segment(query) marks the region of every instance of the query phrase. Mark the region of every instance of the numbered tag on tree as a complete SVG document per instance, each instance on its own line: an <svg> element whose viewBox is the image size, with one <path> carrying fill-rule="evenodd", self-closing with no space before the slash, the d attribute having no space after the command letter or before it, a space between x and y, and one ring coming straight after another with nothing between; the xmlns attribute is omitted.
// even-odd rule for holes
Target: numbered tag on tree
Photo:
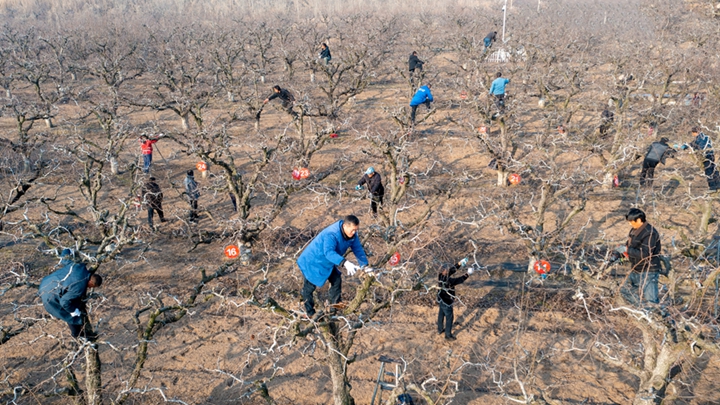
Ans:
<svg viewBox="0 0 720 405"><path fill-rule="evenodd" d="M328 136L331 138L338 138L338 134L336 133L332 133Z"/></svg>
<svg viewBox="0 0 720 405"><path fill-rule="evenodd" d="M521 179L522 180L520 175L516 173L515 173L508 175L508 179L511 185L517 185L521 183Z"/></svg>
<svg viewBox="0 0 720 405"><path fill-rule="evenodd" d="M461 91L460 96L461 99L463 100L467 99L468 95L469 94L465 91Z"/></svg>
<svg viewBox="0 0 720 405"><path fill-rule="evenodd" d="M613 179L613 187L619 187L620 185L620 183L618 175L615 175Z"/></svg>
<svg viewBox="0 0 720 405"><path fill-rule="evenodd" d="M227 258L232 259L236 259L239 255L239 248L235 245L230 245L226 247L224 251Z"/></svg>
<svg viewBox="0 0 720 405"><path fill-rule="evenodd" d="M201 161L196 164L197 171L198 170L201 172L203 172L207 170L207 165L205 162Z"/></svg>
<svg viewBox="0 0 720 405"><path fill-rule="evenodd" d="M535 262L533 267L536 272L541 275L550 273L551 266L549 262L545 260L540 260Z"/></svg>
<svg viewBox="0 0 720 405"><path fill-rule="evenodd" d="M300 170L298 169L294 169L292 172L292 178L295 180L299 180L301 179L300 174Z"/></svg>
<svg viewBox="0 0 720 405"><path fill-rule="evenodd" d="M483 134L486 134L487 132L487 127L485 126L480 126L479 128L478 126L478 131Z"/></svg>
<svg viewBox="0 0 720 405"><path fill-rule="evenodd" d="M310 174L309 169L305 168L301 168L300 167L299 172L300 179L306 179L308 178Z"/></svg>
<svg viewBox="0 0 720 405"><path fill-rule="evenodd" d="M395 252L391 257L389 261L389 264L392 266L396 266L400 263L401 259L399 252Z"/></svg>

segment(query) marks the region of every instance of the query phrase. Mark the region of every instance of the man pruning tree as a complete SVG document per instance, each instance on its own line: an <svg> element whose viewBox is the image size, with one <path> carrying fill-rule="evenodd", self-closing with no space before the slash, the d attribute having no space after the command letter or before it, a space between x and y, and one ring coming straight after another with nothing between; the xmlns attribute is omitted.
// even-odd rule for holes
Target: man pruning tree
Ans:
<svg viewBox="0 0 720 405"><path fill-rule="evenodd" d="M489 94L494 96L496 104L500 111L500 113L504 113L505 105L505 87L511 80L502 77L502 72L496 72L496 79L492 83L490 89Z"/></svg>
<svg viewBox="0 0 720 405"><path fill-rule="evenodd" d="M647 153L643 162L640 181L640 185L645 185L652 186L654 177L654 170L659 163L665 164L666 157L671 157L677 152L667 144L668 139L663 137L660 141L654 142L649 146Z"/></svg>
<svg viewBox="0 0 720 405"><path fill-rule="evenodd" d="M710 138L699 130L696 126L691 129L692 136L695 136L694 140L689 144L684 144L679 148L684 150L690 148L697 151L701 151L703 155L703 164L705 176L707 180L709 191L716 191L720 189L720 173L718 173L715 162L714 150Z"/></svg>
<svg viewBox="0 0 720 405"><path fill-rule="evenodd" d="M289 114L294 117L292 118L297 120L298 116L297 114L293 109L295 99L291 92L286 89L281 88L278 84L273 87L273 94L263 101L264 105L276 98L280 98L282 107Z"/></svg>
<svg viewBox="0 0 720 405"><path fill-rule="evenodd" d="M415 123L416 112L419 105L425 104L429 110L431 108L431 104L434 100L432 95L430 91L431 85L429 82L428 84L420 87L415 94L411 100L410 104L411 108L411 114L410 118L411 124Z"/></svg>
<svg viewBox="0 0 720 405"><path fill-rule="evenodd" d="M152 162L153 146L164 134L161 134L153 138L149 138L146 134L142 134L139 140L141 144L141 151L143 158L143 173L149 173L150 167Z"/></svg>
<svg viewBox="0 0 720 405"><path fill-rule="evenodd" d="M339 304L341 299L342 279L340 268L345 268L348 276L352 276L363 267L368 266L368 260L359 239L358 233L360 221L355 215L348 215L343 219L327 227L312 240L299 256L297 263L303 275L304 282L302 292L305 312L309 318L316 314L314 306L313 294L316 288L321 287L328 281L330 282L329 296L331 305ZM343 257L348 249L352 249L359 266ZM365 272L371 272L367 268Z"/></svg>
<svg viewBox="0 0 720 405"><path fill-rule="evenodd" d="M64 249L61 254L62 259L60 263L63 267L42 279L39 289L39 295L46 311L54 317L64 321L68 324L72 337L76 338L82 336L92 340L96 337L86 335L84 327L86 320L86 312L85 297L87 289L100 287L102 283L102 276L88 272L85 264L75 260L73 251L69 249Z"/></svg>
<svg viewBox="0 0 720 405"><path fill-rule="evenodd" d="M452 267L445 268L438 276L438 286L440 290L437 295L437 301L439 305L437 324L437 330L439 334L445 333L445 340L457 340L452 333L452 327L454 320L453 305L456 297L455 286L462 283L474 272L473 268L468 269L467 274L454 278L450 277L459 269L467 265L468 259L464 258Z"/></svg>
<svg viewBox="0 0 720 405"><path fill-rule="evenodd" d="M383 187L380 174L376 173L374 167L369 167L356 186L356 190L362 189L363 185L367 184L371 195L371 209L374 216L377 216L377 206L383 204L384 192L384 187Z"/></svg>

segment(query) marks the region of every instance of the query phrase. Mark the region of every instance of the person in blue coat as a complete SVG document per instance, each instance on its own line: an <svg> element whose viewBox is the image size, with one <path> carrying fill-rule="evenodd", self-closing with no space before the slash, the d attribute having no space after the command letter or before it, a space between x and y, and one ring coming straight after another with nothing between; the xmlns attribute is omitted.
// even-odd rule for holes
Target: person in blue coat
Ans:
<svg viewBox="0 0 720 405"><path fill-rule="evenodd" d="M498 72L496 75L496 79L492 82L489 94L494 96L496 100L496 104L502 113L504 112L505 104L504 100L505 96L505 87L511 80L502 77L502 73Z"/></svg>
<svg viewBox="0 0 720 405"><path fill-rule="evenodd" d="M429 110L431 108L431 104L434 100L430 90L431 86L429 82L428 84L419 88L411 100L410 104L411 108L411 114L410 118L413 125L415 123L416 111L419 105L425 104Z"/></svg>
<svg viewBox="0 0 720 405"><path fill-rule="evenodd" d="M86 317L86 311L84 299L87 289L101 286L102 280L101 276L89 272L84 264L73 260L73 252L69 249L64 249L62 253L61 268L42 279L39 289L39 295L46 311L54 317L64 321L68 324L72 337L76 338L82 335L84 321Z"/></svg>
<svg viewBox="0 0 720 405"><path fill-rule="evenodd" d="M302 252L297 261L298 266L303 274L304 280L302 294L306 314L310 317L315 316L313 293L317 287L322 287L328 280L330 283L329 296L331 304L336 304L340 303L342 282L339 268L344 267L347 271L348 276L353 276L360 268L368 265L368 260L359 239L358 232L360 221L355 215L347 215L344 219L329 226L319 233ZM349 247L352 250L358 262L359 266L343 257Z"/></svg>

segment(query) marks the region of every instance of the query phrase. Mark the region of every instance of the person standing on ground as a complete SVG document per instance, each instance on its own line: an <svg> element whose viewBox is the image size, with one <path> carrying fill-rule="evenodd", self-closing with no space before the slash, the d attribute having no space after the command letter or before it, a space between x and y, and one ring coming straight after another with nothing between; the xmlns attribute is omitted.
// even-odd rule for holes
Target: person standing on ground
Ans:
<svg viewBox="0 0 720 405"><path fill-rule="evenodd" d="M154 211L157 211L159 217L161 222L166 222L162 208L163 194L159 186L156 182L156 177L150 177L148 182L145 183L142 188L142 199L147 205L148 223L152 229L153 225L153 221Z"/></svg>
<svg viewBox="0 0 720 405"><path fill-rule="evenodd" d="M319 59L324 60L325 65L328 65L332 59L331 54L329 48L326 43L322 43L321 46L321 51L319 55Z"/></svg>
<svg viewBox="0 0 720 405"><path fill-rule="evenodd" d="M299 118L297 114L293 109L295 99L291 92L286 89L281 88L278 84L273 87L273 94L264 100L263 103L266 104L270 101L276 98L280 98L282 102L282 108L295 119Z"/></svg>
<svg viewBox="0 0 720 405"><path fill-rule="evenodd" d="M358 235L360 221L355 215L347 215L344 219L334 223L323 230L310 242L297 259L297 264L303 275L304 282L302 292L305 312L308 317L313 317L315 313L313 294L316 288L321 287L328 281L330 282L329 297L331 305L339 304L341 299L342 279L340 268L346 268L348 276L352 276L363 267L368 266L368 261ZM349 247L352 250L360 266L343 257Z"/></svg>
<svg viewBox="0 0 720 405"><path fill-rule="evenodd" d="M474 272L473 268L468 269L467 274L454 278L450 277L461 267L465 267L469 259L465 258L453 266L443 269L438 276L438 283L439 291L437 295L437 299L439 307L437 322L437 330L439 334L445 333L445 340L457 340L452 333L452 327L454 320L453 305L456 297L455 286L464 282Z"/></svg>
<svg viewBox="0 0 720 405"><path fill-rule="evenodd" d="M424 62L420 60L418 56L416 51L413 51L409 58L408 65L409 63L409 72L414 73L417 69L418 71L422 71Z"/></svg>
<svg viewBox="0 0 720 405"><path fill-rule="evenodd" d="M660 163L665 164L666 157L672 157L676 151L667 144L668 139L664 137L659 140L661 141L653 142L649 147L643 163L640 181L640 185L645 185L652 186L654 177L654 171L656 166Z"/></svg>
<svg viewBox="0 0 720 405"><path fill-rule="evenodd" d="M496 104L499 109L501 113L504 113L505 105L505 87L511 80L502 77L502 72L496 72L496 79L492 83L490 89L489 94L495 96Z"/></svg>
<svg viewBox="0 0 720 405"><path fill-rule="evenodd" d="M143 173L148 174L149 172L152 161L153 145L164 135L162 134L154 138L149 138L146 134L142 134L139 140L141 144L141 151L143 158Z"/></svg>
<svg viewBox="0 0 720 405"><path fill-rule="evenodd" d="M497 35L497 31L491 31L484 39L484 48L483 55L489 49L496 40Z"/></svg>
<svg viewBox="0 0 720 405"><path fill-rule="evenodd" d="M194 178L194 174L193 170L188 170L184 182L185 191L187 195L191 207L189 221L194 221L198 218L197 214L198 200L200 195L198 186Z"/></svg>
<svg viewBox="0 0 720 405"><path fill-rule="evenodd" d="M682 149L692 148L694 150L703 152L703 166L708 185L709 191L716 191L720 189L720 174L717 169L715 163L714 148L713 150L712 142L708 136L698 130L700 129L694 126L691 130L692 135L695 136L694 140L689 144L685 144L680 147Z"/></svg>
<svg viewBox="0 0 720 405"><path fill-rule="evenodd" d="M428 84L420 87L417 91L413 97L410 102L411 112L410 120L412 125L415 123L416 111L418 107L423 104L427 105L428 110L431 109L431 104L434 100L430 90L432 84L428 83Z"/></svg>
<svg viewBox="0 0 720 405"><path fill-rule="evenodd" d="M366 183L371 194L371 209L374 216L377 216L377 208L379 203L382 207L384 195L384 187L383 187L380 174L375 172L374 167L369 167L365 172L365 173L356 186L356 191L361 189Z"/></svg>
<svg viewBox="0 0 720 405"><path fill-rule="evenodd" d="M601 124L599 128L600 135L605 135L610 128L614 120L614 114L606 108L602 111L601 116Z"/></svg>
<svg viewBox="0 0 720 405"><path fill-rule="evenodd" d="M45 310L54 317L64 321L68 324L72 337L76 338L81 336L93 341L95 336L86 335L84 325L87 321L85 298L87 289L100 287L102 283L102 276L88 272L85 264L75 260L73 251L69 249L64 249L61 254L62 259L60 263L62 267L58 270L43 278L40 284L39 293Z"/></svg>
<svg viewBox="0 0 720 405"><path fill-rule="evenodd" d="M658 304L658 279L661 268L661 243L658 231L647 222L645 213L637 208L631 208L625 218L630 223L631 228L626 245L627 256L631 267L630 273L621 289L621 293L630 304L640 306L647 303Z"/></svg>

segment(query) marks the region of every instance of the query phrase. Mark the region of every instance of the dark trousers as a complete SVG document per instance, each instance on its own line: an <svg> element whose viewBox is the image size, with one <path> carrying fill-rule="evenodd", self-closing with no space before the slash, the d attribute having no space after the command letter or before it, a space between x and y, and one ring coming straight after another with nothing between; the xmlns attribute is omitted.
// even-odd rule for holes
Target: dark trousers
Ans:
<svg viewBox="0 0 720 405"><path fill-rule="evenodd" d="M501 112L504 111L505 107L505 103L504 98L505 98L505 94L504 93L502 94L496 94L494 95L495 99L495 103L498 108L499 108Z"/></svg>
<svg viewBox="0 0 720 405"><path fill-rule="evenodd" d="M703 161L704 171L705 175L707 179L709 190L714 191L720 189L720 174L717 169L714 160L715 160L714 153L708 151L705 155L705 160Z"/></svg>
<svg viewBox="0 0 720 405"><path fill-rule="evenodd" d="M415 122L417 107L418 109L419 105L414 105L416 106L411 106L411 114L410 118L412 124L413 123ZM427 106L428 109L431 109L431 102L428 100L420 104L421 105L423 104Z"/></svg>
<svg viewBox="0 0 720 405"><path fill-rule="evenodd" d="M190 199L189 202L191 207L190 214L190 220L193 220L197 218L198 217L197 213L198 201L197 199Z"/></svg>
<svg viewBox="0 0 720 405"><path fill-rule="evenodd" d="M143 172L147 174L149 171L151 165L152 159L152 154L143 154Z"/></svg>
<svg viewBox="0 0 720 405"><path fill-rule="evenodd" d="M437 323L437 329L439 334L444 330L446 338L452 336L452 326L454 319L453 308L452 304L448 304L438 298L439 306L438 316Z"/></svg>
<svg viewBox="0 0 720 405"><path fill-rule="evenodd" d="M330 285L329 294L330 304L336 304L340 302L342 285L342 279L340 271L335 267L332 271L328 279ZM302 295L304 302L305 311L308 316L313 316L315 313L313 293L317 287L313 284L303 277L304 283L302 291Z"/></svg>
<svg viewBox="0 0 720 405"><path fill-rule="evenodd" d="M298 118L298 114L293 110L294 102L290 101L283 101L282 104L283 109L285 109L289 115L290 114L294 119Z"/></svg>
<svg viewBox="0 0 720 405"><path fill-rule="evenodd" d="M165 222L163 209L161 204L151 205L153 204L148 204L147 210L148 212L148 222L151 227L153 226L153 221L154 211L157 211L159 217L161 222Z"/></svg>
<svg viewBox="0 0 720 405"><path fill-rule="evenodd" d="M373 194L371 198L371 208L372 212L376 215L377 213L378 204L382 206L383 202L384 194Z"/></svg>
<svg viewBox="0 0 720 405"><path fill-rule="evenodd" d="M643 162L640 181L640 185L645 185L652 186L654 177L654 170L659 163L660 162L645 158Z"/></svg>

